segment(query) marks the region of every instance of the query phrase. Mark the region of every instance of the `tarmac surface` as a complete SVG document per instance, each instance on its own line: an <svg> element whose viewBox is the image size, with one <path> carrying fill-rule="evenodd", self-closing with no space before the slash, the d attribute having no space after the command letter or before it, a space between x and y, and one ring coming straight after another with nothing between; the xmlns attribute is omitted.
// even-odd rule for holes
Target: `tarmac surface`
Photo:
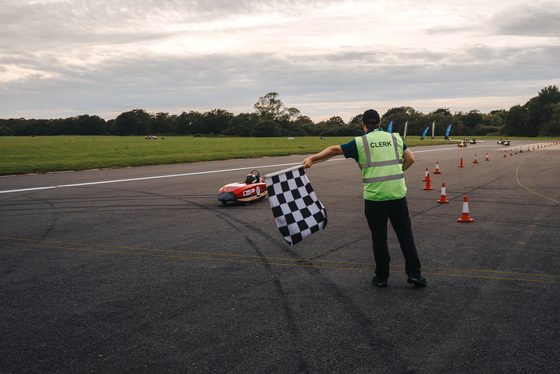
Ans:
<svg viewBox="0 0 560 374"><path fill-rule="evenodd" d="M410 148L418 161L406 172L407 196L416 242L428 286L418 289L407 283L398 242L389 224L389 244L392 258L389 288L372 287L374 265L370 234L363 212L361 175L355 161L338 159L314 165L305 171L328 214L328 226L292 247L284 241L276 227L268 201L223 206L216 198L220 186L242 180L254 168L265 174L302 162L304 156L235 160L189 164L4 177L0 181L0 373L556 373L560 364L560 145L540 147L548 142L516 142L507 148L488 142L461 148L451 145ZM470 215L474 222L459 224L466 195ZM425 168L429 169L433 191L424 190ZM448 204L437 203L443 182L446 186ZM433 175L437 160L441 175Z"/></svg>

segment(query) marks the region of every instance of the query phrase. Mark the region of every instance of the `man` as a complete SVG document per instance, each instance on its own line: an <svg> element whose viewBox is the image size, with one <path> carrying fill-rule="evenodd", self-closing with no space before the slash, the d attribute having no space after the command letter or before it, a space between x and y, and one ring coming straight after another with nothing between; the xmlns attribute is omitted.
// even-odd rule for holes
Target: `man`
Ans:
<svg viewBox="0 0 560 374"><path fill-rule="evenodd" d="M389 219L398 238L405 261L405 269L408 277L407 282L413 284L417 287L423 287L427 285L427 281L421 274L421 266L414 241L406 198L406 185L404 179L404 173L415 161L413 154L406 146L398 134L386 133L380 127L381 121L378 113L371 109L364 112L362 121L362 125L365 135L354 139L348 143L337 146L332 146L320 152L305 159L302 164L307 169L315 162L327 159L337 155L343 155L347 158L354 158L361 169L364 186L365 213L372 236L373 250L376 263L375 276L372 281L373 285L380 287L387 287L390 273L389 264L391 259L389 254L387 242L387 220Z"/></svg>

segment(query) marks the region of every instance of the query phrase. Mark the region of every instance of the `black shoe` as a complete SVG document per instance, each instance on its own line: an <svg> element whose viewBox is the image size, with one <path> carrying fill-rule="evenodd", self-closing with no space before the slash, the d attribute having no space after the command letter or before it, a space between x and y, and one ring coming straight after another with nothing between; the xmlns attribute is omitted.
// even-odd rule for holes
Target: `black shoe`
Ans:
<svg viewBox="0 0 560 374"><path fill-rule="evenodd" d="M427 281L423 276L419 275L417 276L408 276L407 283L412 283L416 286L414 287L424 287L427 285Z"/></svg>
<svg viewBox="0 0 560 374"><path fill-rule="evenodd" d="M379 287L384 288L388 287L387 280L383 280L379 279L376 275L376 277L374 277L372 281L372 285L378 286Z"/></svg>

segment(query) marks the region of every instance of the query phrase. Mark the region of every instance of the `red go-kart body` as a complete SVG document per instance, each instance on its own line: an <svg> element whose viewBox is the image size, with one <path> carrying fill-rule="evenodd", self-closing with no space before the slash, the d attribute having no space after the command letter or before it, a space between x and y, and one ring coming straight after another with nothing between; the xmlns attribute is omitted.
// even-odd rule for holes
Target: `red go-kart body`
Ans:
<svg viewBox="0 0 560 374"><path fill-rule="evenodd" d="M219 190L218 199L225 205L229 202L241 202L247 205L254 200L264 200L267 195L267 188L266 184L258 171L254 170L246 178L245 182L239 183L231 183L224 186Z"/></svg>

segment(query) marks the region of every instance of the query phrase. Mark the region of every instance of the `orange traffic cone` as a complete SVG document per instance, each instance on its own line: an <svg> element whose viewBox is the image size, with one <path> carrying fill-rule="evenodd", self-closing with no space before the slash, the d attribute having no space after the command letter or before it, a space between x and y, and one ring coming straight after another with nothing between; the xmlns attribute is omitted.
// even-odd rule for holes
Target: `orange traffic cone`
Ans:
<svg viewBox="0 0 560 374"><path fill-rule="evenodd" d="M430 179L429 174L427 176L426 185L424 189L425 190L433 190L432 186L431 188L431 183Z"/></svg>
<svg viewBox="0 0 560 374"><path fill-rule="evenodd" d="M535 150L535 146L533 144L533 150Z"/></svg>
<svg viewBox="0 0 560 374"><path fill-rule="evenodd" d="M441 195L440 198L437 202L440 203L449 203L449 202L446 197L446 194L445 183L442 183Z"/></svg>
<svg viewBox="0 0 560 374"><path fill-rule="evenodd" d="M485 159L485 161L489 161L489 157L488 152Z"/></svg>
<svg viewBox="0 0 560 374"><path fill-rule="evenodd" d="M470 218L468 205L467 196L465 196L463 204L462 217L456 221L460 222L472 222L475 220Z"/></svg>
<svg viewBox="0 0 560 374"><path fill-rule="evenodd" d="M477 157L476 153L474 159L473 163L478 163Z"/></svg>
<svg viewBox="0 0 560 374"><path fill-rule="evenodd" d="M515 154L518 154L517 147L516 150Z"/></svg>
<svg viewBox="0 0 560 374"><path fill-rule="evenodd" d="M528 149L527 152L530 152L530 149L528 145Z"/></svg>
<svg viewBox="0 0 560 374"><path fill-rule="evenodd" d="M504 151L504 155L503 158L507 158L507 153L508 152Z"/></svg>
<svg viewBox="0 0 560 374"><path fill-rule="evenodd" d="M427 180L429 173L428 168L426 168L425 175L424 179L421 181L427 181Z"/></svg>
<svg viewBox="0 0 560 374"><path fill-rule="evenodd" d="M439 165L437 161L436 162L436 166L435 170L433 174L441 174L440 170L439 169Z"/></svg>
<svg viewBox="0 0 560 374"><path fill-rule="evenodd" d="M459 167L464 167L463 163L463 159L462 157L460 163Z"/></svg>
<svg viewBox="0 0 560 374"><path fill-rule="evenodd" d="M510 156L513 156L513 152L514 151L510 150Z"/></svg>

